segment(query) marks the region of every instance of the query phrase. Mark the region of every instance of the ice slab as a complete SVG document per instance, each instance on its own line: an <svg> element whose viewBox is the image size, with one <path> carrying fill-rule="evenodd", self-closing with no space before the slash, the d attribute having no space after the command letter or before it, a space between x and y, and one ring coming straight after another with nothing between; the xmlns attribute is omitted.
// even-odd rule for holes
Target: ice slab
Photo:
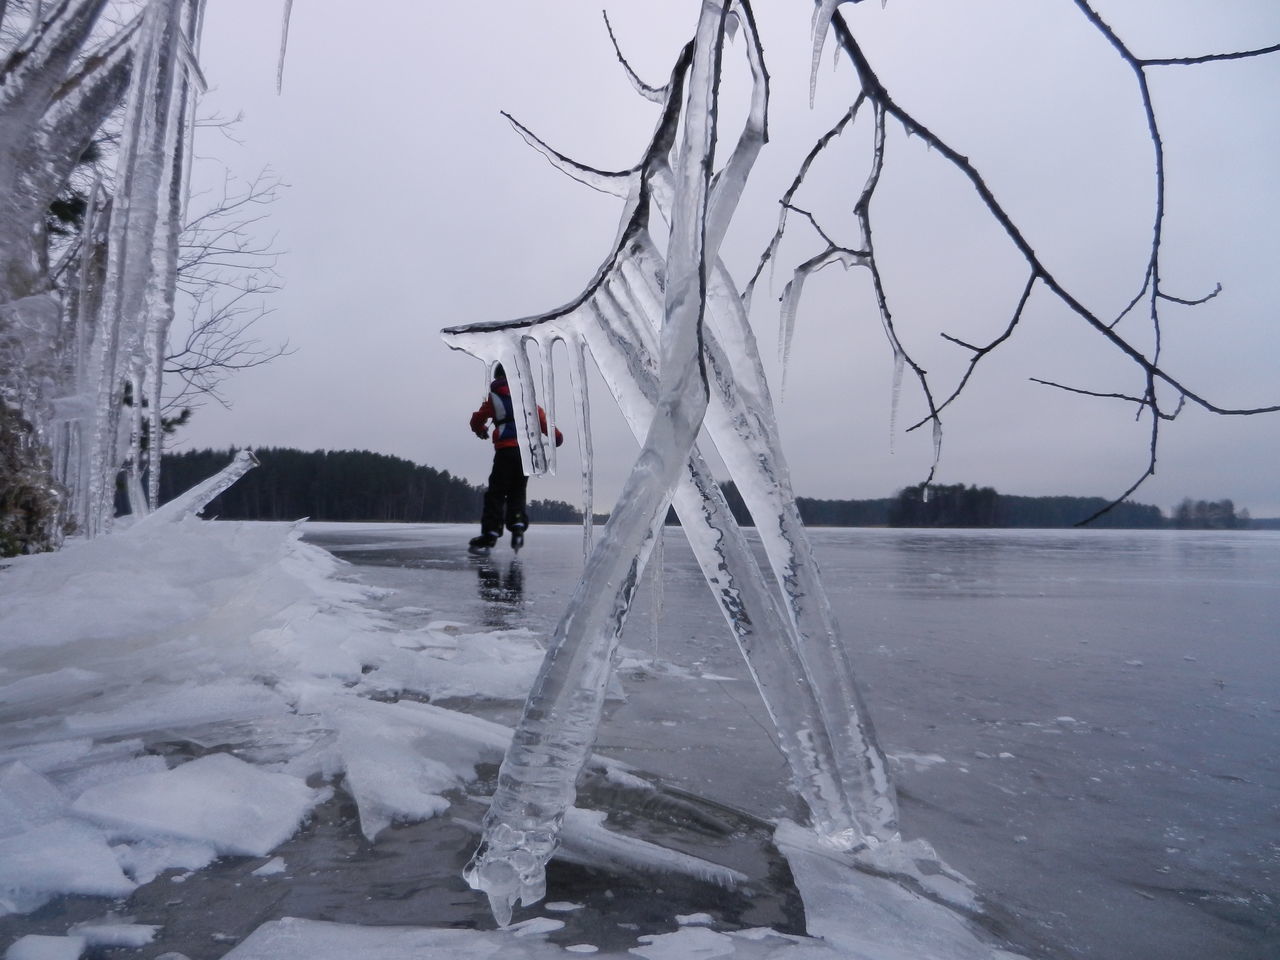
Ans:
<svg viewBox="0 0 1280 960"><path fill-rule="evenodd" d="M287 865L282 857L274 857L266 863L252 871L253 876L272 876L285 873L287 869Z"/></svg>
<svg viewBox="0 0 1280 960"><path fill-rule="evenodd" d="M408 689L427 694L432 698L469 697L522 700L526 697L544 657L546 650L535 634L526 629L502 630L485 633L446 633L429 629L398 636L389 650L384 641L375 638L377 648L369 653L377 668L365 681L364 686L374 689Z"/></svg>
<svg viewBox="0 0 1280 960"><path fill-rule="evenodd" d="M160 929L159 925L138 924L116 920L109 917L96 921L77 924L70 929L71 934L82 938L89 947L113 947L138 948L152 942L156 933Z"/></svg>
<svg viewBox="0 0 1280 960"><path fill-rule="evenodd" d="M986 941L957 913L895 883L854 869L846 854L826 847L813 832L783 820L775 832L775 844L787 859L805 905L807 930L850 957L865 957L877 960L1012 960L1016 956Z"/></svg>
<svg viewBox="0 0 1280 960"><path fill-rule="evenodd" d="M129 895L136 885L126 877L101 831L89 825L64 818L43 824L0 840L0 900L8 901L14 909L25 910L33 909L54 894L67 893L117 897Z"/></svg>
<svg viewBox="0 0 1280 960"><path fill-rule="evenodd" d="M64 774L56 774L50 776L68 798L73 799L85 791L97 785L135 776L165 772L169 768L163 757L156 755L144 755L125 759L109 760L80 767Z"/></svg>
<svg viewBox="0 0 1280 960"><path fill-rule="evenodd" d="M905 955L875 952L849 952L815 939L785 935L765 928L721 933L702 927L686 927L669 934L638 934L639 945L620 951L604 951L592 943L577 943L561 946L544 939L553 929L534 920L497 931L395 927L369 927L287 918L262 925L222 960L347 960L354 955L366 960L563 960L566 952L620 960L632 960L637 956L652 960L695 960L722 956L745 960L905 960Z"/></svg>
<svg viewBox="0 0 1280 960"><path fill-rule="evenodd" d="M730 936L701 927L686 927L672 933L656 935L646 935L639 938L643 945L630 949L630 953L648 960L709 960L716 957L732 957L735 952L735 941Z"/></svg>
<svg viewBox="0 0 1280 960"><path fill-rule="evenodd" d="M214 754L189 762L164 773L126 778L90 788L73 803L74 812L129 837L144 838L159 835L208 844L222 854L262 856L290 837L323 795L293 776L265 771L226 754Z"/></svg>
<svg viewBox="0 0 1280 960"><path fill-rule="evenodd" d="M149 883L166 870L177 869L188 871L196 870L208 865L218 857L218 851L210 844L179 840L150 840L118 845L113 848L122 868L138 885Z"/></svg>
<svg viewBox="0 0 1280 960"><path fill-rule="evenodd" d="M5 960L77 960L83 953L86 943L84 937L72 936L26 935L14 942L5 953Z"/></svg>
<svg viewBox="0 0 1280 960"><path fill-rule="evenodd" d="M573 863L611 869L636 869L648 872L682 874L726 888L732 888L747 881L746 875L729 867L609 830L605 825L605 812L574 807L566 811L562 828L561 846L556 852L557 858Z"/></svg>
<svg viewBox="0 0 1280 960"><path fill-rule="evenodd" d="M169 727L189 726L228 720L278 716L289 712L289 706L279 694L255 681L234 679L226 679L203 684L189 683L139 698L134 695L113 709L69 715L65 721L66 727L75 734L100 737L146 732Z"/></svg>
<svg viewBox="0 0 1280 960"><path fill-rule="evenodd" d="M64 797L48 779L21 763L15 762L0 769L0 837L16 834L32 827L62 817L66 804Z"/></svg>
<svg viewBox="0 0 1280 960"><path fill-rule="evenodd" d="M451 803L442 795L445 791L462 786L462 781L454 767L429 756L420 743L425 737L424 728L412 711L398 709L398 705L348 705L335 702L327 715L337 734L337 744L346 773L346 788L357 802L362 832L371 841L395 820L425 820L446 810ZM468 776L474 770L474 755L466 765Z"/></svg>
<svg viewBox="0 0 1280 960"><path fill-rule="evenodd" d="M563 951L559 946L547 943L540 933L520 937L505 931L489 931L396 927L364 927L292 918L286 918L262 925L225 956L222 960L349 960L352 956L366 960L493 960L563 960Z"/></svg>

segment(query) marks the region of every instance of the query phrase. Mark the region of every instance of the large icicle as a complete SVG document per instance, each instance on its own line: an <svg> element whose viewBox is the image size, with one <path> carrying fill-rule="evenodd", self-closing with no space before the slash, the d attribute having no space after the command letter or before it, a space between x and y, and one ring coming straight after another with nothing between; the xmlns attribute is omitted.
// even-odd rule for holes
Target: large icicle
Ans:
<svg viewBox="0 0 1280 960"><path fill-rule="evenodd" d="M594 737L612 649L666 502L660 496L678 479L671 498L693 549L776 724L797 790L809 806L818 832L839 846L893 835L897 806L795 507L761 362L737 292L715 253L764 132L762 96L757 96L741 140L709 192L697 307L703 320L681 361L683 398L671 396L672 322L688 304L688 282L668 273L688 247L690 176L688 134L702 123L695 112L684 117L686 142L672 151L692 48L686 48L673 74L664 113L645 159L632 170L610 175L568 160L518 125L521 135L562 171L595 187L619 188L628 200L614 250L580 298L558 311L522 320L450 328L444 332L450 345L493 363L523 350L526 339L544 346L561 338L588 348L634 433L646 443L614 520L598 544L526 705L525 718L504 767L484 843L467 872L471 884L486 890L500 920L509 917L511 905L538 897L545 857L555 843L556 813L573 793L572 776ZM761 527L783 603L774 595L695 445L672 477L671 442L690 429L689 410L700 408L708 430L737 481ZM656 252L646 230L651 199L671 222L670 263ZM759 94L766 78L756 50L750 58ZM739 4L749 41L756 46L748 8ZM536 387L521 387L527 417ZM605 598L590 589L613 577ZM576 380L582 383L585 358L579 351Z"/></svg>
<svg viewBox="0 0 1280 960"><path fill-rule="evenodd" d="M497 789L486 818L483 842L465 873L469 883L487 894L496 919L505 926L515 902L534 903L545 894L545 865L556 845L561 821L574 800L576 780L594 742L617 641L648 552L705 414L707 393L700 351L705 290L705 224L710 158L714 149L716 92L725 8L705 0L699 20L677 180L678 203L668 244L668 278L658 406L639 456L566 613L556 631L500 771Z"/></svg>
<svg viewBox="0 0 1280 960"><path fill-rule="evenodd" d="M177 238L172 229L173 210L180 202L183 167L174 157L184 140L183 131L174 128L184 115L178 103L180 78L185 75L181 52L186 31L193 21L184 19L185 0L151 0L142 15L120 147L119 170L108 237L107 267L98 332L93 345L88 374L96 393L90 455L88 510L84 525L91 536L109 528L115 473L119 465L118 433L122 385L127 377L141 374L148 353L160 348L148 345L148 331L155 335L171 299Z"/></svg>
<svg viewBox="0 0 1280 960"><path fill-rule="evenodd" d="M577 430L581 468L582 508L584 529L583 536L584 560L589 557L593 539L594 517L594 459L587 380L586 349L582 339L576 336L565 340L571 354L571 365L570 369L578 426Z"/></svg>

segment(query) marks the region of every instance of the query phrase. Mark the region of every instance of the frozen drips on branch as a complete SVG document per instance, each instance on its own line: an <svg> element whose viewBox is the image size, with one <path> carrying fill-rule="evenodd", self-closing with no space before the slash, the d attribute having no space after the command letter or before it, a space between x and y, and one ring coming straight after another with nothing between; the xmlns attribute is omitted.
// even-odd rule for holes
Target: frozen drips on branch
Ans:
<svg viewBox="0 0 1280 960"><path fill-rule="evenodd" d="M527 343L548 344L560 339L589 351L643 448L555 636L503 765L481 846L466 873L469 883L487 893L499 922L507 922L514 902L530 903L542 895L545 863L555 848L560 821L573 801L575 779L595 739L612 660L630 602L670 501L774 720L797 787L823 836L839 847L892 836L897 827L895 800L794 503L760 359L737 291L716 254L753 162L764 140L767 81L748 4L732 4L745 34L755 87L749 119L731 155L713 181L708 179L715 138L717 86L726 9L706 3L694 43L684 50L666 87L663 112L650 147L637 167L612 174L572 162L517 125L520 134L560 169L586 184L627 198L617 244L581 296L557 311L520 320L449 328L447 343L490 362L521 356ZM701 425L709 432L758 523L775 583L767 582L694 442ZM518 366L512 395L527 410L537 408L537 384ZM648 231L652 208L669 222L667 257L659 256ZM536 446L541 437L524 431L522 440Z"/></svg>
<svg viewBox="0 0 1280 960"><path fill-rule="evenodd" d="M1131 72L1151 146L1155 192L1149 254L1134 297L1118 314L1107 318L1094 311L1039 258L1020 221L1002 203L972 161L896 101L877 74L845 18L836 14L840 4L858 0L816 0L812 23L813 43L810 100L813 104L819 59L828 34L834 34L837 53L847 58L856 72L858 90L850 116L867 100L875 109L875 136L870 174L853 207L861 228L864 251L883 325L896 359L918 382L927 411L906 429L907 433L929 426L935 455L925 485L933 479L940 459L943 411L963 392L979 362L1011 338L1022 320L1028 297L1033 288L1054 299L1133 364L1140 387L1130 391L1096 391L1032 377L1032 381L1082 395L1122 400L1150 418L1149 453L1145 470L1121 495L1077 525L1086 525L1127 498L1154 473L1161 424L1175 419L1186 405L1194 405L1217 415L1246 416L1280 411L1280 404L1250 407L1222 407L1172 374L1163 364L1161 308L1169 302L1192 307L1216 297L1221 285L1200 297L1184 298L1171 295L1163 286L1161 264L1166 199L1165 146L1149 80L1152 71L1269 56L1280 53L1280 44L1272 43L1251 49L1177 57L1138 57L1087 0L1073 0L1082 18ZM884 163L886 126L894 122L907 136L917 138L969 183L977 198L1012 243L1029 272L1025 293L1004 330L986 343L970 343L944 332L940 336L971 354L957 385L940 401L935 399L930 377L900 342L872 245L870 206ZM748 296L766 264L774 262L785 224L785 207L805 178L814 157L829 145L836 130L817 140L783 199L784 213L748 287ZM794 325L798 285L794 281L780 318L785 339ZM1145 313L1151 347L1118 330Z"/></svg>

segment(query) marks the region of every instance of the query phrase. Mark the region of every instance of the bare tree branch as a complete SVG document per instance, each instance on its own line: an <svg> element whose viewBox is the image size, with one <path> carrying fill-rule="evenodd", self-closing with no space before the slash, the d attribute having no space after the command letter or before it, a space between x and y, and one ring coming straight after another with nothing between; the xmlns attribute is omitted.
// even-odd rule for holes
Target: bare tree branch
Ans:
<svg viewBox="0 0 1280 960"><path fill-rule="evenodd" d="M884 329L899 362L909 366L920 384L928 414L908 428L908 432L931 422L934 430L936 470L941 431L941 411L959 397L969 382L978 362L1013 336L1036 284L1041 284L1079 318L1129 358L1140 370L1146 387L1141 395L1095 393L1037 380L1077 393L1123 399L1151 412L1153 423L1150 454L1146 472L1116 503L1128 496L1155 470L1159 420L1173 419L1187 401L1218 415L1250 415L1280 411L1280 404L1254 407L1228 407L1212 401L1164 368L1161 363L1162 337L1160 303L1194 306L1207 302L1221 291L1220 283L1210 294L1194 300L1164 293L1160 268L1166 189L1164 145L1145 71L1152 66L1192 65L1280 53L1280 45L1238 52L1179 58L1138 58L1085 0L1073 0L1085 18L1106 39L1134 74L1153 152L1154 190L1150 248L1138 291L1114 320L1106 321L1087 308L1044 263L1018 225L997 198L974 164L893 99L872 67L842 15L832 16L831 27L858 74L860 89L852 109L813 146L783 198L779 226L765 249L743 297L749 305L750 294L766 263L774 257L786 225L787 210L798 210L790 201L807 176L814 160L868 99L876 111L877 125L872 167L854 209L862 229L863 262L871 274ZM977 346L945 333L941 336L974 354L955 388L940 405L935 403L926 372L902 349L876 260L869 209L884 165L885 118L892 118L908 135L921 138L932 151L940 155L966 178L991 216L1000 225L1030 269L1018 306L1004 330L988 344ZM1155 343L1149 356L1115 328L1143 302ZM805 214L829 248L800 267L811 272L835 246L812 216ZM1171 388L1178 399L1173 414L1161 409L1156 386ZM797 295L783 309L782 325L790 325Z"/></svg>
<svg viewBox="0 0 1280 960"><path fill-rule="evenodd" d="M293 352L287 343L270 343L257 336L256 324L274 311L266 306L266 298L282 289L276 266L280 254L273 236L262 240L255 231L268 215L264 209L276 201L285 185L266 167L246 183L225 175L220 188L205 195L207 207L189 218L179 242L178 288L187 302L186 323L174 325L163 370L181 385L174 395L165 398L163 409L167 412L198 404L207 397L224 406L228 405L220 386L235 372L260 366ZM211 125L222 127L232 122L214 121Z"/></svg>

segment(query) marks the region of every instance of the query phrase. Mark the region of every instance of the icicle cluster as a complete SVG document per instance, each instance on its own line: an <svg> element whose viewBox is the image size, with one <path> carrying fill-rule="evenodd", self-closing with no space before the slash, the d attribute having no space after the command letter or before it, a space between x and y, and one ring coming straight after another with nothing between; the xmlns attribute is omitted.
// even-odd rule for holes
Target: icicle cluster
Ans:
<svg viewBox="0 0 1280 960"><path fill-rule="evenodd" d="M116 478L127 463L128 489L136 511L141 512L158 497L162 358L173 309L178 240L188 179L193 88L200 78L194 52L204 0L151 0L132 21L96 48L89 46L104 0L69 0L36 14L23 39L0 60L0 279L0 382L4 403L32 425L39 447L51 452L51 485L67 492L51 543L61 528L76 527L92 536L108 529L113 514ZM50 265L41 232L47 208L120 100L125 103L113 188L92 187L80 234L56 264ZM149 457L149 492L143 493L141 478ZM144 431L144 402L151 418Z"/></svg>
<svg viewBox="0 0 1280 960"><path fill-rule="evenodd" d="M635 588L670 502L775 722L795 783L823 837L838 848L890 838L896 833L896 801L794 502L762 365L739 294L717 253L755 158L766 139L767 77L748 4L705 2L695 40L684 50L662 95L663 112L649 149L636 168L612 174L576 164L516 125L523 137L566 174L627 200L616 244L581 297L559 310L519 320L448 328L446 342L487 362L503 362L523 416L521 443L529 473L549 469L535 406L547 394L552 345L559 339L569 347L581 436L588 431L584 368L588 352L643 448L555 635L504 762L481 845L465 874L472 886L487 893L498 922L508 923L514 903L536 902L544 893L544 865L555 849L559 825L573 802L575 780L594 743L614 654ZM712 180L708 175L716 137L716 96L727 13L742 26L755 85L748 122L728 160ZM755 519L768 555L773 584L761 570L694 441L705 426ZM668 223L667 257L660 256L649 229L653 209ZM541 384L530 376L529 352L540 351ZM584 458L584 493L590 497L590 458ZM658 89L635 83L646 97Z"/></svg>

